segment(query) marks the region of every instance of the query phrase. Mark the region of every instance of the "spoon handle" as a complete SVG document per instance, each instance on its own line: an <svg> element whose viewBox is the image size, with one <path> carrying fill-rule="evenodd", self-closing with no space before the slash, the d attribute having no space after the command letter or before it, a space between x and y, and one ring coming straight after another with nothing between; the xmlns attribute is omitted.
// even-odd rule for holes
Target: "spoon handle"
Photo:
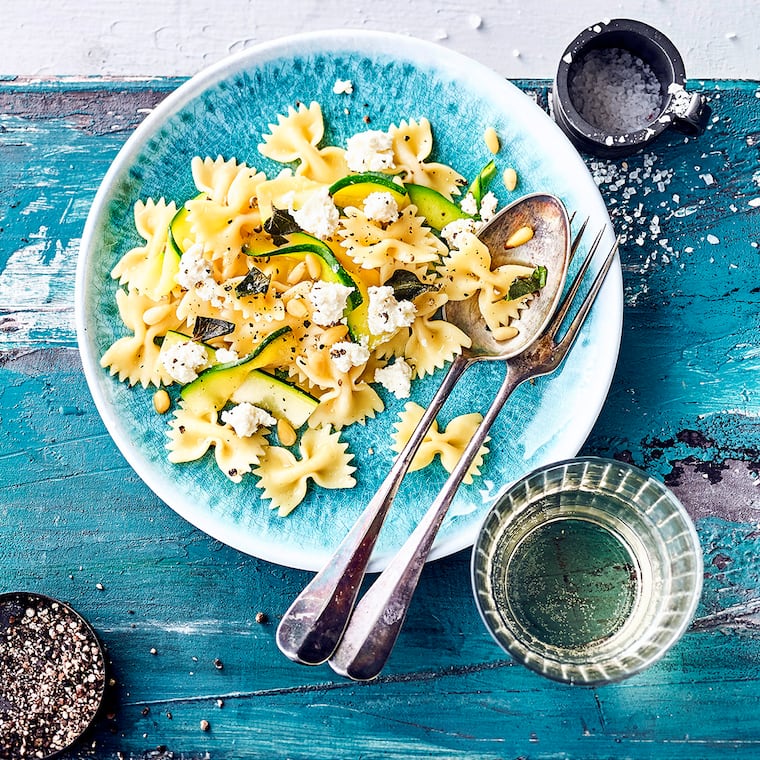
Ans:
<svg viewBox="0 0 760 760"><path fill-rule="evenodd" d="M279 648L290 660L309 665L317 665L326 662L337 646L352 610L374 546L384 520L401 483L414 457L437 413L471 361L460 355L455 358L430 404L403 450L397 458L381 486L334 554L294 601L279 623L276 639Z"/></svg>
<svg viewBox="0 0 760 760"><path fill-rule="evenodd" d="M495 399L439 494L409 538L356 606L339 644L329 661L334 671L355 680L367 681L376 677L384 666L395 644L424 565L438 530L458 488L485 440L492 424L509 396L526 378L528 374L508 369L506 377Z"/></svg>

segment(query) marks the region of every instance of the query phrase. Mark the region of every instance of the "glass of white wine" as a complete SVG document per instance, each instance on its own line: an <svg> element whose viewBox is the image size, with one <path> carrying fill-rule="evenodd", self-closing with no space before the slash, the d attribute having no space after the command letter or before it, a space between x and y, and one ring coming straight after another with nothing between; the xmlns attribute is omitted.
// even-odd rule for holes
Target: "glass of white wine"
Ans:
<svg viewBox="0 0 760 760"><path fill-rule="evenodd" d="M472 578L477 605L488 630L507 652L531 669L556 681L593 685L622 680L655 662L681 637L693 618L701 593L703 572L702 552L693 522L670 490L638 468L615 460L587 457L553 464L531 473L504 491L485 519L472 554Z"/></svg>

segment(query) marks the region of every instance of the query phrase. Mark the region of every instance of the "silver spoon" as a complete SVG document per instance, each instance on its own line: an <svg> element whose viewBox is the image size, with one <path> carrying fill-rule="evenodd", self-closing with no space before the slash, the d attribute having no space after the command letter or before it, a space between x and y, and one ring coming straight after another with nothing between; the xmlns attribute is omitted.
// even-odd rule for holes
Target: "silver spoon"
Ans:
<svg viewBox="0 0 760 760"><path fill-rule="evenodd" d="M296 599L281 620L277 630L277 645L289 659L303 664L316 665L325 662L336 650L344 632L381 527L402 480L434 419L465 370L477 361L503 361L518 355L540 336L555 311L563 289L570 257L570 223L564 205L557 197L547 194L531 194L506 207L481 229L478 236L489 248L493 268L509 263L547 267L547 283L521 314L518 335L506 341L497 341L486 328L473 299L447 304L446 318L459 326L472 340L472 345L454 359L422 418L379 489L333 556ZM506 243L516 231L527 225L533 230L533 237L517 249L506 248Z"/></svg>

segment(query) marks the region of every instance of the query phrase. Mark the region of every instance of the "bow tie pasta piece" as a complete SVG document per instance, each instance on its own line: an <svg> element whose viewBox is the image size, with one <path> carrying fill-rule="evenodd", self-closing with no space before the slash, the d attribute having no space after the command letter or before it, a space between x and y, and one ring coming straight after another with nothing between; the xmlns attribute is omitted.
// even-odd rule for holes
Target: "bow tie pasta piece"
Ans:
<svg viewBox="0 0 760 760"><path fill-rule="evenodd" d="M168 247L168 232L170 223L177 211L174 203L167 203L163 198L156 202L149 198L146 202L139 201L135 204L134 213L135 224L137 231L146 242L145 246L137 246L126 253L117 263L111 273L112 278L118 279L121 285L127 285L156 301L169 294L176 286L175 277L179 260L176 253Z"/></svg>
<svg viewBox="0 0 760 760"><path fill-rule="evenodd" d="M101 358L100 363L102 367L110 369L111 376L117 374L120 381L127 381L130 386L139 382L144 388L153 385L170 384L173 380L161 363L159 357L160 348L155 339L180 326L172 303L158 303L134 290L118 290L115 295L121 319L124 324L134 334L117 339L106 351Z"/></svg>
<svg viewBox="0 0 760 760"><path fill-rule="evenodd" d="M404 181L429 187L439 192L451 201L453 195L460 193L460 189L467 181L450 166L439 163L426 163L424 159L430 155L433 145L432 129L430 123L425 117L417 121L411 118L408 122L403 119L398 126L391 126L389 133L392 138L396 169L405 171Z"/></svg>
<svg viewBox="0 0 760 760"><path fill-rule="evenodd" d="M483 418L478 412L458 416L451 420L445 430L439 430L438 423L434 420L412 462L410 470L414 471L429 466L437 455L447 472L452 472ZM394 425L394 429L392 450L398 453L402 451L422 417L424 413L424 408L413 402L408 402ZM489 449L483 444L462 481L467 484L471 484L475 476L480 475L480 467Z"/></svg>
<svg viewBox="0 0 760 760"><path fill-rule="evenodd" d="M263 498L271 500L271 509L277 509L280 516L288 515L306 496L309 479L320 487L330 489L351 488L357 483L352 474L357 468L349 464L354 456L347 452L348 444L340 441L339 432L331 432L329 425L307 429L302 436L299 448L300 459L287 449L277 446L270 446L253 472L260 478L258 484L263 490Z"/></svg>
<svg viewBox="0 0 760 760"><path fill-rule="evenodd" d="M261 227L261 217L256 201L257 187L267 179L264 174L232 159L225 161L220 157L214 160L195 157L191 164L194 181L201 194L186 202L187 220L196 241L202 241L205 250L209 251L212 259L220 261L221 274L226 278L240 273L240 254L251 235ZM238 270L230 269L238 263Z"/></svg>
<svg viewBox="0 0 760 760"><path fill-rule="evenodd" d="M174 463L190 462L201 458L213 446L217 466L231 481L240 483L243 475L251 472L252 466L258 463L267 446L267 441L264 435L266 428L261 428L251 436L239 436L230 424L218 424L216 410L209 410L200 414L192 412L181 403L176 411L167 432L168 438L169 460Z"/></svg>
<svg viewBox="0 0 760 760"><path fill-rule="evenodd" d="M239 163L233 158L225 160L220 156L213 160L209 157L202 159L197 155L191 162L191 170L194 182L198 190L214 202L225 207L231 212L246 213L253 208L258 186L266 180L266 174L248 166L244 163Z"/></svg>
<svg viewBox="0 0 760 760"><path fill-rule="evenodd" d="M403 355L414 365L416 377L424 377L443 367L445 363L453 360L455 356L461 353L463 347L469 347L472 341L460 328L442 319L436 319L435 315L448 299L444 293L422 293L414 301L417 308L417 317L410 327L410 334L403 348Z"/></svg>
<svg viewBox="0 0 760 760"><path fill-rule="evenodd" d="M511 285L518 278L531 276L535 269L520 265L504 265L491 271L491 257L487 246L474 235L467 233L459 238L459 248L452 249L438 270L442 280L442 291L454 302L477 296L479 309L488 327L498 340L505 340L517 334L518 330L511 322L518 317L520 309L525 307L530 296L526 295L518 299L508 300L507 296Z"/></svg>
<svg viewBox="0 0 760 760"><path fill-rule="evenodd" d="M384 409L384 404L375 390L363 379L366 369L366 365L353 366L346 372L341 371L331 357L327 343L322 350L312 350L297 358L295 362L300 372L307 377L310 383L320 389L320 400L319 404L309 419L309 426L316 427L323 424L331 424L339 429L355 422L362 422Z"/></svg>
<svg viewBox="0 0 760 760"><path fill-rule="evenodd" d="M341 244L352 260L362 268L379 270L381 282L387 281L396 269L403 268L423 277L432 263L438 263L447 250L445 246L425 224L425 220L415 215L416 209L411 206L401 211L397 220L384 226L370 220L358 209L348 208L339 233L342 238Z"/></svg>
<svg viewBox="0 0 760 760"><path fill-rule="evenodd" d="M266 157L282 163L300 162L296 173L316 181L329 185L349 173L344 150L338 147L330 146L320 149L318 146L324 135L324 124L320 104L313 102L307 107L300 103L297 110L290 106L287 115L277 115L277 124L269 124L270 133L263 135L263 143L258 146L259 152Z"/></svg>

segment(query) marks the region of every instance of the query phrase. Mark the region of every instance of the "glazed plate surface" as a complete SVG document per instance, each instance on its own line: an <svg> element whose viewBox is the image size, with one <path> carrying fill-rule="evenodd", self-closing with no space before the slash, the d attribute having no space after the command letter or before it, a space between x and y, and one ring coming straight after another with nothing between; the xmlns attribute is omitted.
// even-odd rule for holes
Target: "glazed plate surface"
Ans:
<svg viewBox="0 0 760 760"><path fill-rule="evenodd" d="M471 180L491 157L482 135L492 126L502 139L494 190L502 206L527 192L556 193L579 220L588 217L592 232L608 225L603 249L612 245L613 234L603 201L581 158L553 122L527 95L492 71L442 47L407 37L369 32L336 31L291 37L249 49L199 73L175 91L145 119L121 150L100 187L87 222L79 262L76 300L78 340L88 383L107 430L132 467L157 496L200 530L248 554L290 567L317 570L343 538L391 466L393 454L389 446L394 421L405 403L379 389L387 410L364 425L353 425L342 433L355 457L357 486L349 490L311 489L305 501L285 519L270 509L252 475L235 485L218 470L211 452L196 463L173 465L166 459L167 419L152 411L152 390L126 386L100 367L99 359L112 342L127 333L118 316L110 271L122 254L139 243L132 211L136 200L161 197L181 203L195 193L189 164L195 155L236 159L274 176L282 167L261 157L257 149L270 124L296 102L320 102L326 123L325 144L343 146L350 135L369 128L383 130L403 119L426 117L432 123L435 146L432 158L449 164ZM473 544L480 522L501 489L540 465L575 456L593 426L608 391L616 363L622 324L622 281L617 261L577 342L561 371L516 390L494 425L481 477L460 489L435 544L432 557L442 557ZM444 482L446 473L436 460L429 468L407 475L379 539L370 569L378 571L401 545ZM487 364L471 368L439 416L441 428L455 415L476 411L484 413L503 378L504 366ZM442 372L414 383L411 399L425 406L441 380ZM520 185L510 194L499 179L507 167L516 168ZM333 93L337 79L352 81L353 93Z"/></svg>

